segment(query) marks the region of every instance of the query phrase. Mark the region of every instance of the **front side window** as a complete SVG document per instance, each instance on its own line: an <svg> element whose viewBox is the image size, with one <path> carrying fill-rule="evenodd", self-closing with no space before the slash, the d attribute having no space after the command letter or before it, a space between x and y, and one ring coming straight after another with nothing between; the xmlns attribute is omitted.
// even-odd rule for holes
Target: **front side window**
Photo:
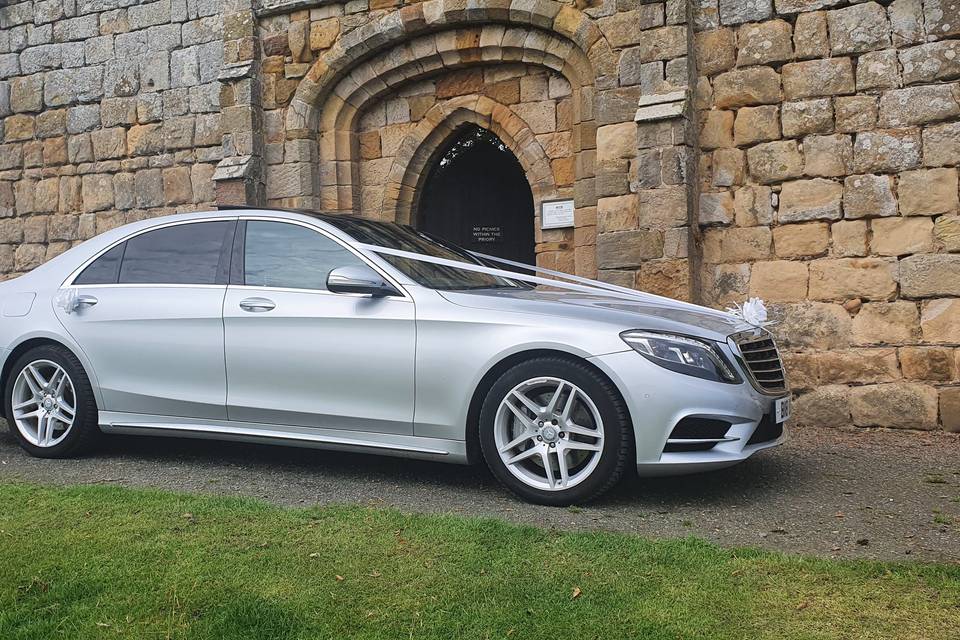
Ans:
<svg viewBox="0 0 960 640"><path fill-rule="evenodd" d="M244 285L253 286L316 290L327 290L327 278L331 270L345 266L366 265L361 259L330 238L303 226L285 223L258 221L248 221L246 225L246 235L244 245Z"/></svg>
<svg viewBox="0 0 960 640"><path fill-rule="evenodd" d="M405 225L341 216L330 216L323 219L362 243L476 265L497 267L500 265L487 265L462 248ZM445 290L489 289L496 288L530 288L523 283L492 275L390 255L382 254L382 258L421 285L431 288Z"/></svg>
<svg viewBox="0 0 960 640"><path fill-rule="evenodd" d="M220 273L225 273L221 261L224 245L232 235L235 220L184 224L166 227L138 235L128 240L120 268L119 279L120 284L216 284Z"/></svg>

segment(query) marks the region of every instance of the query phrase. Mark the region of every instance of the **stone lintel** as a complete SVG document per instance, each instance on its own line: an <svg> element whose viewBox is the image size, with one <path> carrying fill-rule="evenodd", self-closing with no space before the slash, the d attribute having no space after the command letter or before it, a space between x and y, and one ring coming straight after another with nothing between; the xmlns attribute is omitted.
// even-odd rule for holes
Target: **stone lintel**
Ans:
<svg viewBox="0 0 960 640"><path fill-rule="evenodd" d="M684 117L689 100L688 91L680 90L664 94L641 96L638 100L638 108L634 118L634 122L649 122Z"/></svg>

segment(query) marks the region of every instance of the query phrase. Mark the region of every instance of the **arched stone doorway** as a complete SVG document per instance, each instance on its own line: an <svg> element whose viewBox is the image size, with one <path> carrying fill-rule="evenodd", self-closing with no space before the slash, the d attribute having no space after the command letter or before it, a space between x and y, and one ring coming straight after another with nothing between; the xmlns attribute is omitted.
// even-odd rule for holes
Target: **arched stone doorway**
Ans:
<svg viewBox="0 0 960 640"><path fill-rule="evenodd" d="M493 132L469 123L456 129L434 155L415 199L416 213L413 220L416 227L462 246L468 249L530 264L535 262L535 229L533 196L522 166L506 144Z"/></svg>

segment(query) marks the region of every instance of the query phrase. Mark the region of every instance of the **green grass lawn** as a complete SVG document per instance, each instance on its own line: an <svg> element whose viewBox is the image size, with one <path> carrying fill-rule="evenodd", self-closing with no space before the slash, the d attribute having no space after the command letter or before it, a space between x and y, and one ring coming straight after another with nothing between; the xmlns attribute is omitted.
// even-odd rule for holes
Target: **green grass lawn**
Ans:
<svg viewBox="0 0 960 640"><path fill-rule="evenodd" d="M0 639L25 638L539 638L582 639L737 638L960 638L960 567L808 559L752 550L725 550L695 539L654 542L623 534L553 532L486 519L408 515L396 511L353 507L285 509L250 500L203 497L105 487L53 488L0 483Z"/></svg>

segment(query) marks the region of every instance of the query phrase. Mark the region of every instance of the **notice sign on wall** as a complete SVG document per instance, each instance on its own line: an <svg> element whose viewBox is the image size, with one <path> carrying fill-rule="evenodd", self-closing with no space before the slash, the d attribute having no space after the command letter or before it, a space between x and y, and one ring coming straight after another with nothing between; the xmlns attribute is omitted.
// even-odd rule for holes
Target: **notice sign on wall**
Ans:
<svg viewBox="0 0 960 640"><path fill-rule="evenodd" d="M474 242L483 243L500 243L503 239L503 234L500 226L472 226L472 238Z"/></svg>
<svg viewBox="0 0 960 640"><path fill-rule="evenodd" d="M559 201L542 202L542 229L552 229L570 227L574 226L574 200L559 200Z"/></svg>

